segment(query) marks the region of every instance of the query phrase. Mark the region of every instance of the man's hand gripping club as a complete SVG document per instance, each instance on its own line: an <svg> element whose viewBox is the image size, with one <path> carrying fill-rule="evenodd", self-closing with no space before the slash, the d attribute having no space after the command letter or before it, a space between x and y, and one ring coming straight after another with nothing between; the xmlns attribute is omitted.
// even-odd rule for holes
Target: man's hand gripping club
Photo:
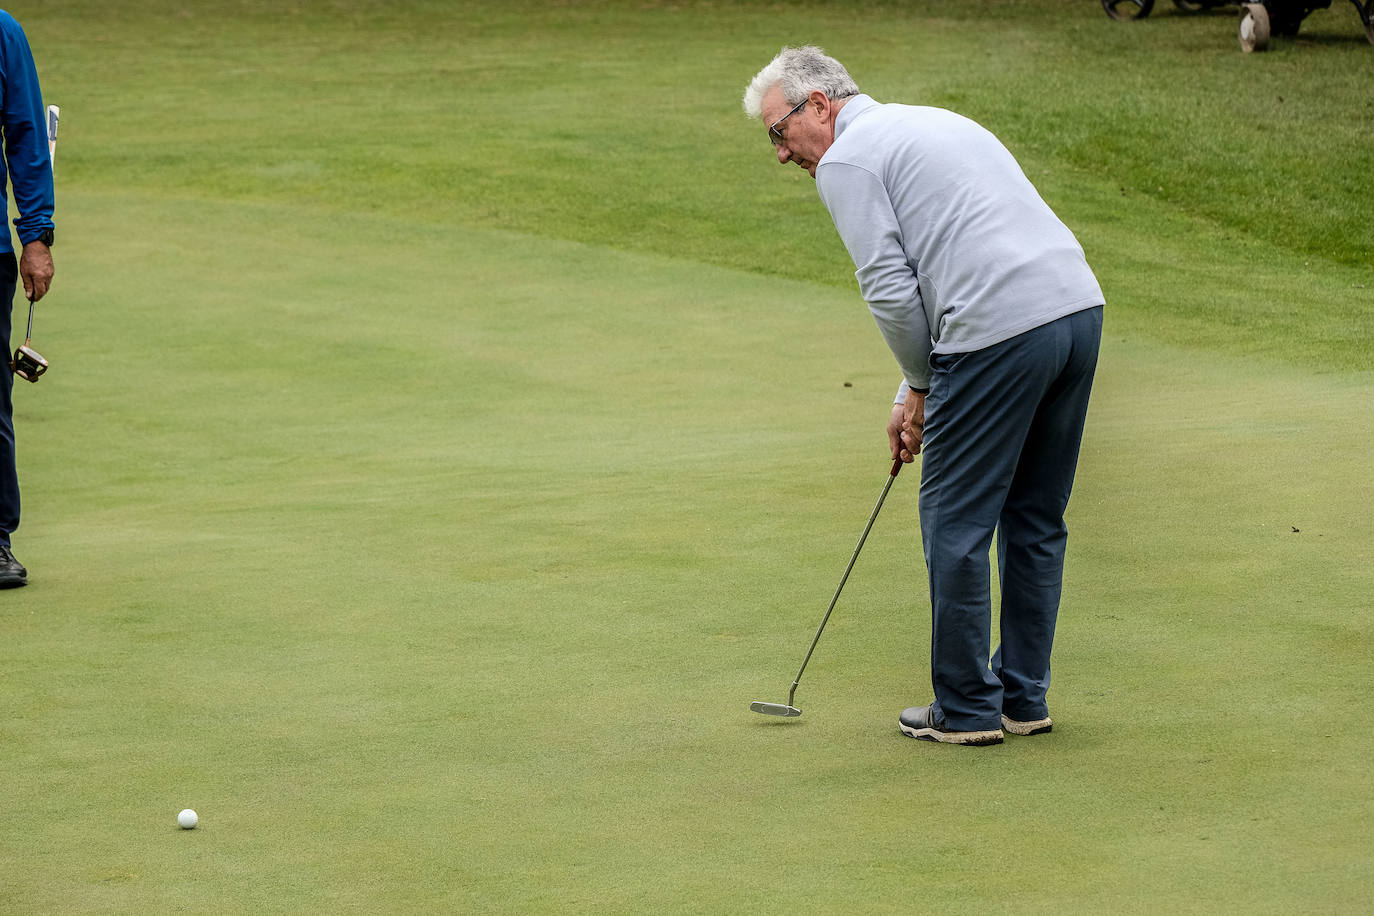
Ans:
<svg viewBox="0 0 1374 916"><path fill-rule="evenodd" d="M920 452L923 440L925 394L910 389L903 404L894 404L887 430L891 448L892 457L906 463L911 463Z"/></svg>

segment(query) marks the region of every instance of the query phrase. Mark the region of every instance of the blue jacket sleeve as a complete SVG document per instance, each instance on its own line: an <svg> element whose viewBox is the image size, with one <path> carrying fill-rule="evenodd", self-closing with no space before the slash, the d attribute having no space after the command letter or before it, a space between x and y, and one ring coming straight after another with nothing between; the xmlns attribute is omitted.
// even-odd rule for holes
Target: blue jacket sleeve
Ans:
<svg viewBox="0 0 1374 916"><path fill-rule="evenodd" d="M54 196L52 168L47 141L46 114L33 57L26 37L18 23L9 15L0 10L0 107L0 116L3 120L4 159L19 216L15 221L21 243L26 244L53 226ZM0 169L0 188L5 174Z"/></svg>

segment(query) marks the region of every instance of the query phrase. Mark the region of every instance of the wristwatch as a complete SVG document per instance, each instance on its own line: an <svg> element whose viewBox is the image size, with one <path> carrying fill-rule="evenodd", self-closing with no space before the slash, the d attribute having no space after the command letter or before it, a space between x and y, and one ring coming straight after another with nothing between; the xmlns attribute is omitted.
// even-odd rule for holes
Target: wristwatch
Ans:
<svg viewBox="0 0 1374 916"><path fill-rule="evenodd" d="M49 247L52 247L54 243L54 230L50 228L45 230L32 241L40 241Z"/></svg>

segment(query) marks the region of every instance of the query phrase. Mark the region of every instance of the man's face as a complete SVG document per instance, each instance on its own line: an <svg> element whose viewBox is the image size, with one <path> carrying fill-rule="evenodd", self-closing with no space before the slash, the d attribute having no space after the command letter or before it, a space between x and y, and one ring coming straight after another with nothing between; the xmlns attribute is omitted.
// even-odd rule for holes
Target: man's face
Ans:
<svg viewBox="0 0 1374 916"><path fill-rule="evenodd" d="M780 163L794 162L814 177L819 160L833 142L833 120L831 116L831 103L822 93L814 92L801 108L789 115L794 106L787 103L779 86L774 86L765 93L761 106L761 122L770 127L776 124L782 139L781 143L770 137Z"/></svg>

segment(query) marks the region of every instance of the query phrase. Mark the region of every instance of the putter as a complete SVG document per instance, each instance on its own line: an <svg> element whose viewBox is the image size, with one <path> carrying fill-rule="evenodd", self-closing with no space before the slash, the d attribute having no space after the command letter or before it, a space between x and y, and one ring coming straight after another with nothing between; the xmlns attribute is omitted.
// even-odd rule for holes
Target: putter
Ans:
<svg viewBox="0 0 1374 916"><path fill-rule="evenodd" d="M48 361L40 354L30 347L33 321L34 301L30 300L28 327L25 343L15 350L11 364L12 371L16 376L33 383L48 370Z"/></svg>
<svg viewBox="0 0 1374 916"><path fill-rule="evenodd" d="M884 486L837 588L789 691L787 702L783 704L755 701L750 704L750 710L765 715L788 718L801 716L802 711L793 704L800 680L840 596L846 582L887 495L903 464L900 458L895 458Z"/></svg>

